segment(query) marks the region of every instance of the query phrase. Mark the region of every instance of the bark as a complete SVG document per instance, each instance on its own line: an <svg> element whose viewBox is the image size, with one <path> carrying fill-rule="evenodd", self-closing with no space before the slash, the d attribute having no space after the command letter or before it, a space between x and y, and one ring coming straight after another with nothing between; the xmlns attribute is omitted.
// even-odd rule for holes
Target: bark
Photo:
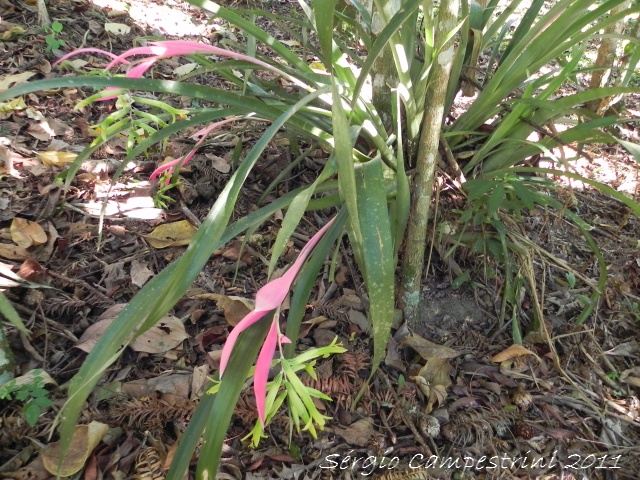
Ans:
<svg viewBox="0 0 640 480"><path fill-rule="evenodd" d="M424 258L426 247L426 234L433 189L439 142L444 115L444 106L450 74L454 57L454 39L452 38L436 52L425 100L425 108L418 148L416 163L416 173L413 181L411 211L408 228L405 254L403 260L402 289L401 301L403 305L406 320L412 328L415 325L420 298L422 273L424 266ZM437 22L436 45L441 45L443 40L456 27L460 4L460 0L441 0Z"/></svg>
<svg viewBox="0 0 640 480"><path fill-rule="evenodd" d="M620 40L616 38L610 38L602 37L594 67L598 68L592 74L589 85L590 89L598 88L608 84L611 79L611 73L616 57L616 51L619 44ZM624 18L606 27L603 34L615 34L619 35L623 33L625 25ZM588 108L594 112L600 110L601 104L606 103L607 99L593 101L588 104ZM626 1L611 10L611 15L615 15L629 8L630 2Z"/></svg>
<svg viewBox="0 0 640 480"><path fill-rule="evenodd" d="M393 124L392 111L392 100L391 89L396 87L398 80L396 68L390 43L388 43L376 60L371 72L372 86L372 102L384 125L388 130L392 128ZM372 42L375 42L378 36L386 25L381 15L375 7L373 0L367 5L371 14L372 20L371 30ZM395 14L400 8L400 0L389 0L385 6L386 12L386 16L389 18Z"/></svg>

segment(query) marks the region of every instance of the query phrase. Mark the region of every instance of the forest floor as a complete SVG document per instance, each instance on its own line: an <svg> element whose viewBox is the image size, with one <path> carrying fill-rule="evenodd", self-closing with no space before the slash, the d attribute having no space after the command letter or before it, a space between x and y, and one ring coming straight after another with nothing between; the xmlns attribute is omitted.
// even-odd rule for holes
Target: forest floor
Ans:
<svg viewBox="0 0 640 480"><path fill-rule="evenodd" d="M627 206L589 186L567 181L557 196L591 225L591 232L605 259L609 283L584 324L574 322L598 283L597 260L577 229L558 213L539 207L523 216L518 226L534 247L536 283L549 334L546 339L529 332L535 299L521 298L518 315L526 336L524 346L513 346L510 322L500 325L501 289L500 269L493 276L486 272L495 266L459 248L452 260L442 262L438 246L432 250L424 286L423 321L408 340L406 326L395 325L385 361L357 403L353 401L368 377L372 347L360 278L345 244L339 255L333 283L325 272L312 299L299 343L304 346L327 346L337 335L348 352L317 364L318 379L305 381L334 399L317 405L331 419L315 440L307 433L291 435L286 409L268 426L268 437L254 450L242 441L257 420L251 388L244 391L227 437L219 479L296 479L335 478L437 479L490 478L637 479L640 472L640 222ZM162 210L154 201L158 189L148 175L166 156L178 157L192 148L187 137L172 139L165 152L150 152L113 183L113 174L125 155L127 137L112 139L85 162L67 192L53 178L98 135L92 127L114 111L114 102L97 102L76 111L73 107L89 93L71 88L30 94L17 103L0 106L0 210L0 285L32 332L27 336L4 324L16 359L16 374L32 380L39 368L50 400L34 410L33 401L43 390L31 390L31 410L23 408L27 400L0 400L0 479L52 479L46 468L53 420L65 400L66 386L108 324L145 283L184 251L190 230L167 233L157 228L184 220L204 219L226 177L238 142L247 150L260 133L230 126L203 148L183 174L185 187L167 194L175 200ZM242 302L229 302L230 296L250 299L266 278L269 253L280 219L267 222L242 248L239 239L218 250L167 320L172 328L156 329L142 342L134 342L108 371L83 412L81 423L106 425L107 434L78 456L75 478L162 478L206 381L219 366L220 352L234 316L242 315ZM36 2L0 0L0 91L20 82L74 74L53 64L64 51L95 46L118 54L152 38L188 39L216 43L242 34L208 19L207 15L178 1L50 0L48 15L61 26L58 32L40 27ZM575 164L577 171L637 200L640 195L638 164L617 145L603 145ZM246 185L233 217L244 216L291 158L285 135L273 142ZM282 182L271 198L306 183L326 153L319 150ZM279 267L286 266L317 227L316 217L310 215L293 237ZM453 220L452 208L461 208L454 189L442 185L437 221ZM173 80L188 68L186 59L170 59L156 65L154 76ZM105 58L88 54L73 58L77 71L95 71L106 66ZM472 281L462 288L454 288L451 267L470 272ZM638 143L638 124L630 122L618 126L623 138ZM281 13L299 8L286 2L261 3L260 9ZM640 115L638 97L630 97L621 115L637 119ZM52 289L26 288L10 279L10 273ZM205 169L210 172L208 185L197 180ZM108 203L101 230L100 219L105 199Z"/></svg>

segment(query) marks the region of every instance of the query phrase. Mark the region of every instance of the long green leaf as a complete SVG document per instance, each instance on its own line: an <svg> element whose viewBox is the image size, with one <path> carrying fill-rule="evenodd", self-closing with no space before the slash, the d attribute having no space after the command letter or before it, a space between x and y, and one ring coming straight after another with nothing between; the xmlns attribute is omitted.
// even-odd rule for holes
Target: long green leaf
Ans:
<svg viewBox="0 0 640 480"><path fill-rule="evenodd" d="M357 197L360 226L362 237L363 264L361 267L365 277L366 286L370 301L370 309L369 314L373 330L374 350L371 376L375 371L384 357L393 319L394 301L394 274L395 270L393 244L383 173L383 166L381 160L373 160L365 164L357 165L356 174Z"/></svg>
<svg viewBox="0 0 640 480"><path fill-rule="evenodd" d="M150 328L166 314L184 294L207 262L212 252L221 245L220 240L231 215L239 192L247 176L268 144L283 125L299 110L319 95L328 93L328 90L319 90L313 94L309 94L288 111L283 113L256 143L244 161L229 181L202 224L189 247L181 258L166 268L149 282L132 300L97 343L83 364L80 370L70 383L69 398L58 416L62 419L60 431L63 442L70 440L84 402L98 381L103 372L117 359L123 348L131 339L133 334L139 335Z"/></svg>
<svg viewBox="0 0 640 480"><path fill-rule="evenodd" d="M295 197L286 213L272 249L268 272L268 277L271 277L280 256L288 240L299 224L302 217L306 211L310 200L318 185L334 175L336 168L335 163L331 162L327 162L322 172L311 185L307 187Z"/></svg>
<svg viewBox="0 0 640 480"><path fill-rule="evenodd" d="M270 325L270 319L274 316L270 314L262 321L258 322L241 334L224 375L212 406L207 417L204 435L204 441L199 454L199 460L197 466L196 478L205 479L203 478L216 479L222 447L234 410L248 374L260 349ZM183 480L186 471L182 460L168 480ZM193 439L189 439L181 456L186 457L191 450L193 443ZM200 428L195 427L193 432L194 436L199 433Z"/></svg>
<svg viewBox="0 0 640 480"><path fill-rule="evenodd" d="M354 140L351 135L349 123L342 104L342 100L338 91L338 87L334 82L333 89L333 120L335 147L334 154L331 159L337 162L339 189L340 196L345 204L349 214L350 234L352 238L352 244L357 257L361 255L362 237L359 218L352 150L353 150Z"/></svg>
<svg viewBox="0 0 640 480"><path fill-rule="evenodd" d="M331 71L333 67L333 52L334 18L334 12L337 0L314 0L313 7L317 34L327 71Z"/></svg>
<svg viewBox="0 0 640 480"><path fill-rule="evenodd" d="M311 291L316 281L318 273L329 253L331 248L342 233L348 216L346 208L343 206L334 221L334 223L317 245L297 277L295 290L292 296L287 321L286 334L293 343L285 345L284 353L286 358L292 358L295 351L296 340L299 335L301 322L303 318Z"/></svg>
<svg viewBox="0 0 640 480"><path fill-rule="evenodd" d="M28 336L30 333L22 321L19 315L13 306L1 290L0 293L0 315L2 315L22 333Z"/></svg>

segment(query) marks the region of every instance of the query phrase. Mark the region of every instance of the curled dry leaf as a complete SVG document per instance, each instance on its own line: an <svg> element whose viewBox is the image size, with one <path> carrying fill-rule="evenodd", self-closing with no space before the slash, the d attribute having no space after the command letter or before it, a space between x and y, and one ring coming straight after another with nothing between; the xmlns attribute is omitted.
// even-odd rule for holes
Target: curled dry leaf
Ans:
<svg viewBox="0 0 640 480"><path fill-rule="evenodd" d="M32 76L36 75L37 72L26 71L21 73L17 74L8 75L0 79L0 91L6 90L15 85L27 82Z"/></svg>
<svg viewBox="0 0 640 480"><path fill-rule="evenodd" d="M171 315L167 315L161 319L158 323L142 334L130 343L129 347L135 351L155 354L168 352L177 346L188 337L183 324L178 318ZM99 320L85 331L77 343L76 347L88 353L92 350L100 337L105 333L116 317L125 305L118 304L111 307L99 317Z"/></svg>
<svg viewBox="0 0 640 480"><path fill-rule="evenodd" d="M131 27L125 24L119 23L109 23L104 23L104 29L108 32L120 36L128 34L131 30Z"/></svg>
<svg viewBox="0 0 640 480"><path fill-rule="evenodd" d="M153 230L150 234L143 236L149 243L152 247L159 249L171 247L184 246L189 244L197 231L197 228L184 219L183 221L176 222L160 225Z"/></svg>
<svg viewBox="0 0 640 480"><path fill-rule="evenodd" d="M527 355L533 355L537 358L539 357L533 352L526 348L521 345L514 344L492 358L491 361L495 363L501 363L508 360L522 356Z"/></svg>
<svg viewBox="0 0 640 480"><path fill-rule="evenodd" d="M66 164L71 163L77 158L77 154L72 153L68 152L58 151L45 151L37 154L38 157L45 166L62 166Z"/></svg>
<svg viewBox="0 0 640 480"><path fill-rule="evenodd" d="M24 260L30 257L31 255L26 249L20 246L10 244L0 243L0 257L5 258L11 260Z"/></svg>
<svg viewBox="0 0 640 480"><path fill-rule="evenodd" d="M415 334L410 334L401 339L398 346L405 347L410 347L416 351L423 359L428 360L432 358L445 359L450 358L454 358L460 355L460 352L445 346L438 345L427 340Z"/></svg>
<svg viewBox="0 0 640 480"><path fill-rule="evenodd" d="M371 438L374 434L374 423L373 419L369 417L365 417L355 422L347 428L335 427L335 433L343 438L347 444L362 447L366 446Z"/></svg>
<svg viewBox="0 0 640 480"><path fill-rule="evenodd" d="M47 236L42 227L37 223L19 217L15 217L12 222L10 229L12 240L19 246L26 249L32 246L39 246L47 242Z"/></svg>
<svg viewBox="0 0 640 480"><path fill-rule="evenodd" d="M216 302L219 308L223 310L225 318L230 325L233 326L237 325L244 317L254 309L254 301L238 296L228 296L220 294L202 294L193 296L190 299L201 300L208 300Z"/></svg>
<svg viewBox="0 0 640 480"><path fill-rule="evenodd" d="M105 436L109 429L108 425L94 421L87 425L78 425L76 426L63 462L60 461L61 449L59 441L48 445L42 453L45 468L49 473L63 477L68 477L74 475L82 469L90 455L95 448Z"/></svg>
<svg viewBox="0 0 640 480"><path fill-rule="evenodd" d="M131 268L130 272L132 285L133 284L141 288L155 273L144 264L137 260L133 260L131 263Z"/></svg>

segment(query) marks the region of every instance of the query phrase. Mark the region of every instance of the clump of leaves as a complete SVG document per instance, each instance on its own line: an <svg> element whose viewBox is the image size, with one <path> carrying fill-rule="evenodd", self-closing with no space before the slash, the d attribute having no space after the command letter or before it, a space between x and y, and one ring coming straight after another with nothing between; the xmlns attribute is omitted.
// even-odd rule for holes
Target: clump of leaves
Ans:
<svg viewBox="0 0 640 480"><path fill-rule="evenodd" d="M60 48L66 46L66 42L58 37L62 32L64 28L63 24L57 21L55 21L49 26L42 27L47 34L45 37L46 47L45 52L51 52Z"/></svg>
<svg viewBox="0 0 640 480"><path fill-rule="evenodd" d="M34 426L37 422L43 410L53 405L49 397L49 393L45 387L48 375L41 369L37 369L18 379L14 379L0 386L0 399L24 402L22 410L25 419L30 426Z"/></svg>

